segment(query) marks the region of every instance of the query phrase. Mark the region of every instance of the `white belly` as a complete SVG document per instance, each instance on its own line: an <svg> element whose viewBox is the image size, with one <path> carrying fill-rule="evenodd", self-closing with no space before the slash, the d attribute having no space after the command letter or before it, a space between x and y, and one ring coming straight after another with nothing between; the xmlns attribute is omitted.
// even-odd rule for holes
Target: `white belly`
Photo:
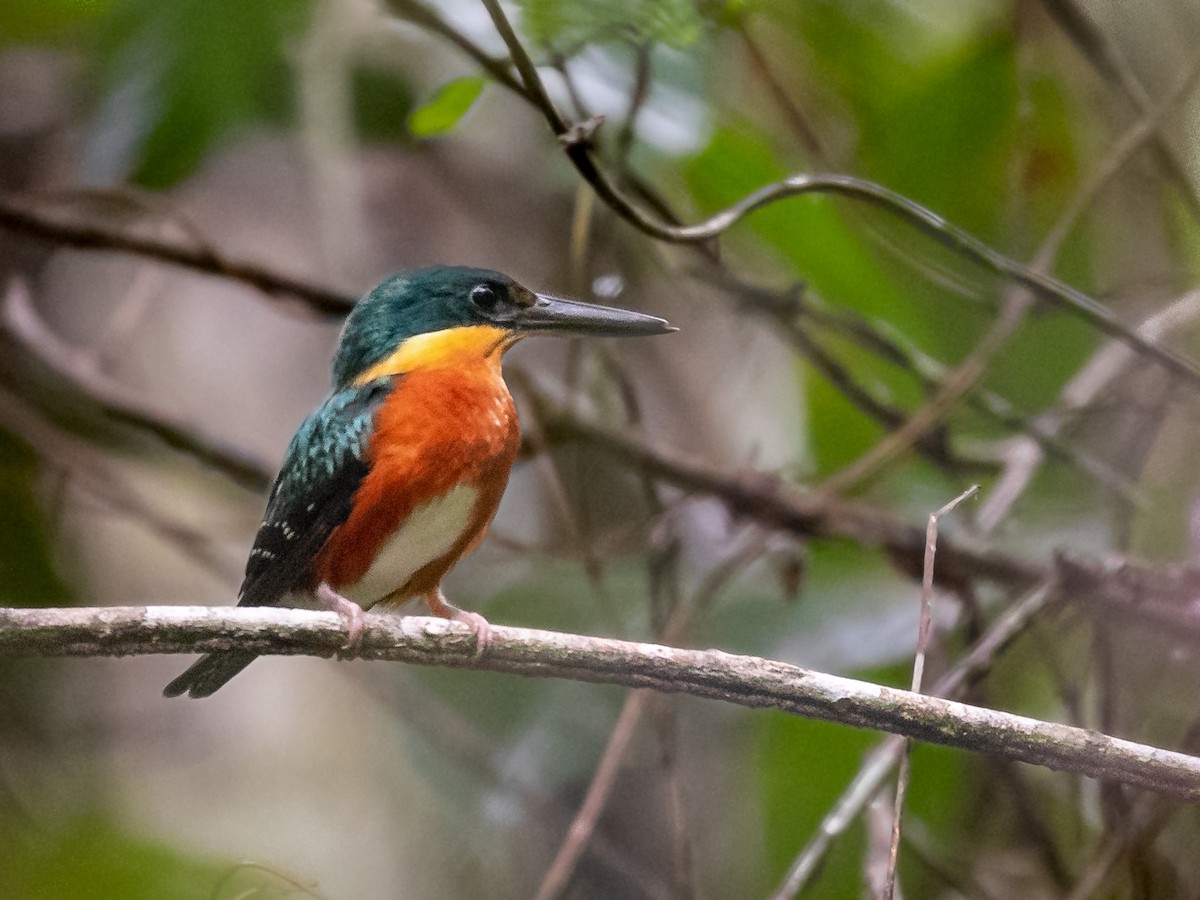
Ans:
<svg viewBox="0 0 1200 900"><path fill-rule="evenodd" d="M345 597L367 608L400 588L421 568L449 552L465 532L472 520L478 493L475 486L460 484L441 497L417 508L383 546L365 574L357 583L343 588L341 592Z"/></svg>

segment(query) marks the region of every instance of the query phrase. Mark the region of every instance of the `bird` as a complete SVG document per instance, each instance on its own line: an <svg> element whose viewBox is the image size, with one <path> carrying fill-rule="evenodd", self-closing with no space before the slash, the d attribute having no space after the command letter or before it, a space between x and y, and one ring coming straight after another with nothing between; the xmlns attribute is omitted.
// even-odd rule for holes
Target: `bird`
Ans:
<svg viewBox="0 0 1200 900"><path fill-rule="evenodd" d="M436 266L393 274L354 305L343 326L332 364L332 392L296 431L275 480L247 562L238 606L317 606L337 611L348 625L347 649L356 646L364 629L363 611L394 609L414 598L422 599L434 615L464 622L475 632L477 651L487 645L489 625L480 614L459 609L446 600L440 585L447 572L480 543L498 507L521 442L516 408L502 375L501 357L515 344L529 335L650 336L678 330L660 317L532 291L498 271L460 266ZM164 696L211 696L255 659L255 652L236 648L206 654L165 687Z"/></svg>

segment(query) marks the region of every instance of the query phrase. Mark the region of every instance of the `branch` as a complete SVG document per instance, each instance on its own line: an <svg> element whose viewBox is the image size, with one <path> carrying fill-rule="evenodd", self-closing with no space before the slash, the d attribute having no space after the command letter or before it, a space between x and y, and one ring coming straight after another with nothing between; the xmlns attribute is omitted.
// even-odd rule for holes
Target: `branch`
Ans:
<svg viewBox="0 0 1200 900"><path fill-rule="evenodd" d="M523 84L510 73L511 61L488 55L482 48L456 29L433 8L418 0L387 0L387 7L399 18L424 29L452 43L468 56L501 85L527 100L531 100Z"/></svg>
<svg viewBox="0 0 1200 900"><path fill-rule="evenodd" d="M427 617L370 615L359 657L621 685L720 700L752 708L772 708L807 717L895 733L928 742L1000 756L1048 768L1113 780L1191 801L1200 801L1200 759L1089 731L818 672L780 662L714 650L696 650L494 625L486 652L477 658L475 637L466 625ZM0 609L0 656L109 656L220 651L235 647L265 654L333 656L345 643L343 624L337 614L293 609L182 607L117 607L96 609Z"/></svg>
<svg viewBox="0 0 1200 900"><path fill-rule="evenodd" d="M928 521L924 569L921 587L921 606L918 635L911 687L914 693L921 693L926 658L931 635L932 615L934 595L934 564L939 520L953 511L963 502L977 493L979 488L975 485L938 510L930 514ZM896 876L905 798L911 775L911 742L907 742L901 757L894 801L883 894L884 900L891 900L896 894Z"/></svg>
<svg viewBox="0 0 1200 900"><path fill-rule="evenodd" d="M836 839L847 831L863 810L879 792L905 750L906 742L896 737L889 737L880 742L865 755L856 775L822 820L815 834L794 859L780 887L771 896L771 900L792 900L807 886L820 870L824 859ZM967 654L950 668L933 686L930 693L937 696L953 697L987 675L1003 651L1025 632L1043 615L1055 596L1053 584L1048 580L1037 587L998 618Z"/></svg>
<svg viewBox="0 0 1200 900"><path fill-rule="evenodd" d="M109 226L81 221L54 214L45 202L0 193L0 227L77 249L110 250L141 256L247 284L269 296L288 295L295 297L314 312L323 316L338 317L345 315L353 306L354 298L300 279L273 272L249 263L227 259L208 248L188 247L174 241L147 237Z"/></svg>
<svg viewBox="0 0 1200 900"><path fill-rule="evenodd" d="M756 473L731 473L663 453L631 437L592 425L559 409L537 393L531 393L541 436L547 442L583 441L626 466L688 491L718 497L734 514L749 517L767 526L808 536L848 538L882 548L911 572L919 572L924 545L924 531L873 506L797 492L773 476ZM245 487L262 491L272 475L261 462L196 432L185 423L174 421L160 410L150 410L126 392L95 377L85 378L64 363L65 356L34 321L25 321L33 312L19 294L11 295L0 319L0 380L9 380L34 399L39 409L62 427L82 424L84 432L121 439L113 425L142 430L209 465ZM944 571L957 579L977 576L1011 586L1032 585L1046 573L1040 565L998 551L943 542ZM539 441L526 442L536 452Z"/></svg>
<svg viewBox="0 0 1200 900"><path fill-rule="evenodd" d="M8 383L50 421L67 432L119 446L130 445L133 435L148 434L168 447L189 456L229 478L234 483L254 492L265 492L272 480L272 471L264 462L223 440L209 436L167 410L153 407L131 390L90 367L39 320L23 281L13 278L0 302L0 383Z"/></svg>
<svg viewBox="0 0 1200 900"><path fill-rule="evenodd" d="M578 130L555 108L524 45L520 41L497 0L481 0L509 51L524 87L527 100L540 111L577 171L614 212L644 233L663 241L678 243L701 243L715 238L752 213L778 201L811 193L839 195L873 205L896 217L972 262L1029 290L1036 297L1074 313L1094 327L1159 363L1164 369L1195 386L1200 386L1200 373L1190 361L1141 337L1096 300L1060 281L1009 258L946 219L895 191L864 179L842 174L793 175L762 187L699 223L684 226L662 221L629 200L597 162L589 141L576 135Z"/></svg>
<svg viewBox="0 0 1200 900"><path fill-rule="evenodd" d="M702 463L656 450L640 440L589 423L553 407L540 398L534 400L542 405L538 415L546 438L553 442L581 441L626 466L647 473L688 492L715 497L723 502L733 515L748 517L761 525L805 536L849 539L868 546L879 547L907 572L920 574L925 546L925 530L866 503L842 500L834 496L795 490L776 477L758 472L730 473ZM947 580L954 582L978 578L1017 588L1028 587L1044 578L1049 570L1035 562L994 549L974 546L942 537L939 550L939 565Z"/></svg>
<svg viewBox="0 0 1200 900"><path fill-rule="evenodd" d="M985 534L990 532L1005 516L1028 487L1046 455L1041 448L1053 446L1042 441L1056 441L1062 432L1105 391L1111 390L1114 383L1130 366L1134 360L1127 348L1111 340L1099 348L1062 389L1055 405L1034 419L1029 434L1016 437L1008 451L1001 475L992 486L976 517L976 525ZM1139 326L1139 331L1148 338L1158 340L1195 322L1200 316L1200 290L1193 290L1173 301ZM1132 480L1106 463L1095 462L1108 471L1103 479L1112 485L1114 476L1132 484ZM1093 477L1101 473L1090 467Z"/></svg>
<svg viewBox="0 0 1200 900"><path fill-rule="evenodd" d="M1151 105L1150 97L1116 45L1093 21L1087 12L1071 0L1042 0L1042 5L1106 82L1119 88L1139 113L1146 113ZM1200 220L1200 198L1188 175L1188 168L1162 133L1161 125L1156 127L1152 139L1152 147L1161 165L1194 219Z"/></svg>

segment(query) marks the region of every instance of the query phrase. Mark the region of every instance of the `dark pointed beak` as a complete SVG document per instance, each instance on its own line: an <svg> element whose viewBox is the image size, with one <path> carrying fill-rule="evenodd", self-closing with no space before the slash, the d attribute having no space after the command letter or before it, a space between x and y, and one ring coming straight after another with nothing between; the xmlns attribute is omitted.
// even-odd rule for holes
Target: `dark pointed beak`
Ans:
<svg viewBox="0 0 1200 900"><path fill-rule="evenodd" d="M520 308L513 318L512 326L522 331L572 334L584 336L645 336L669 333L679 330L661 318L623 309L598 305L536 293L534 305Z"/></svg>

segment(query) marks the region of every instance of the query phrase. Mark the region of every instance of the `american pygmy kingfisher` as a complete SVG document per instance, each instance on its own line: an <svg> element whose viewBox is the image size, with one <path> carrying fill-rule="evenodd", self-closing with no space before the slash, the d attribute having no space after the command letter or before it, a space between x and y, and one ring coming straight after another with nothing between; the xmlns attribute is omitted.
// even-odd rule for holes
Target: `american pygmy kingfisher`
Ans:
<svg viewBox="0 0 1200 900"><path fill-rule="evenodd" d="M446 573L481 540L499 504L521 441L517 413L501 372L502 353L530 334L614 336L655 335L675 330L662 318L532 292L499 272L465 267L434 267L394 275L381 283L356 305L345 323L332 365L333 392L296 432L270 493L265 515L251 550L239 596L239 606L303 606L315 601L347 618L351 646L361 639L364 609L391 607L421 597L435 615L468 622L481 645L487 641L486 620L448 604L439 586ZM210 696L256 658L253 652L235 649L205 655L165 688L165 695Z"/></svg>

